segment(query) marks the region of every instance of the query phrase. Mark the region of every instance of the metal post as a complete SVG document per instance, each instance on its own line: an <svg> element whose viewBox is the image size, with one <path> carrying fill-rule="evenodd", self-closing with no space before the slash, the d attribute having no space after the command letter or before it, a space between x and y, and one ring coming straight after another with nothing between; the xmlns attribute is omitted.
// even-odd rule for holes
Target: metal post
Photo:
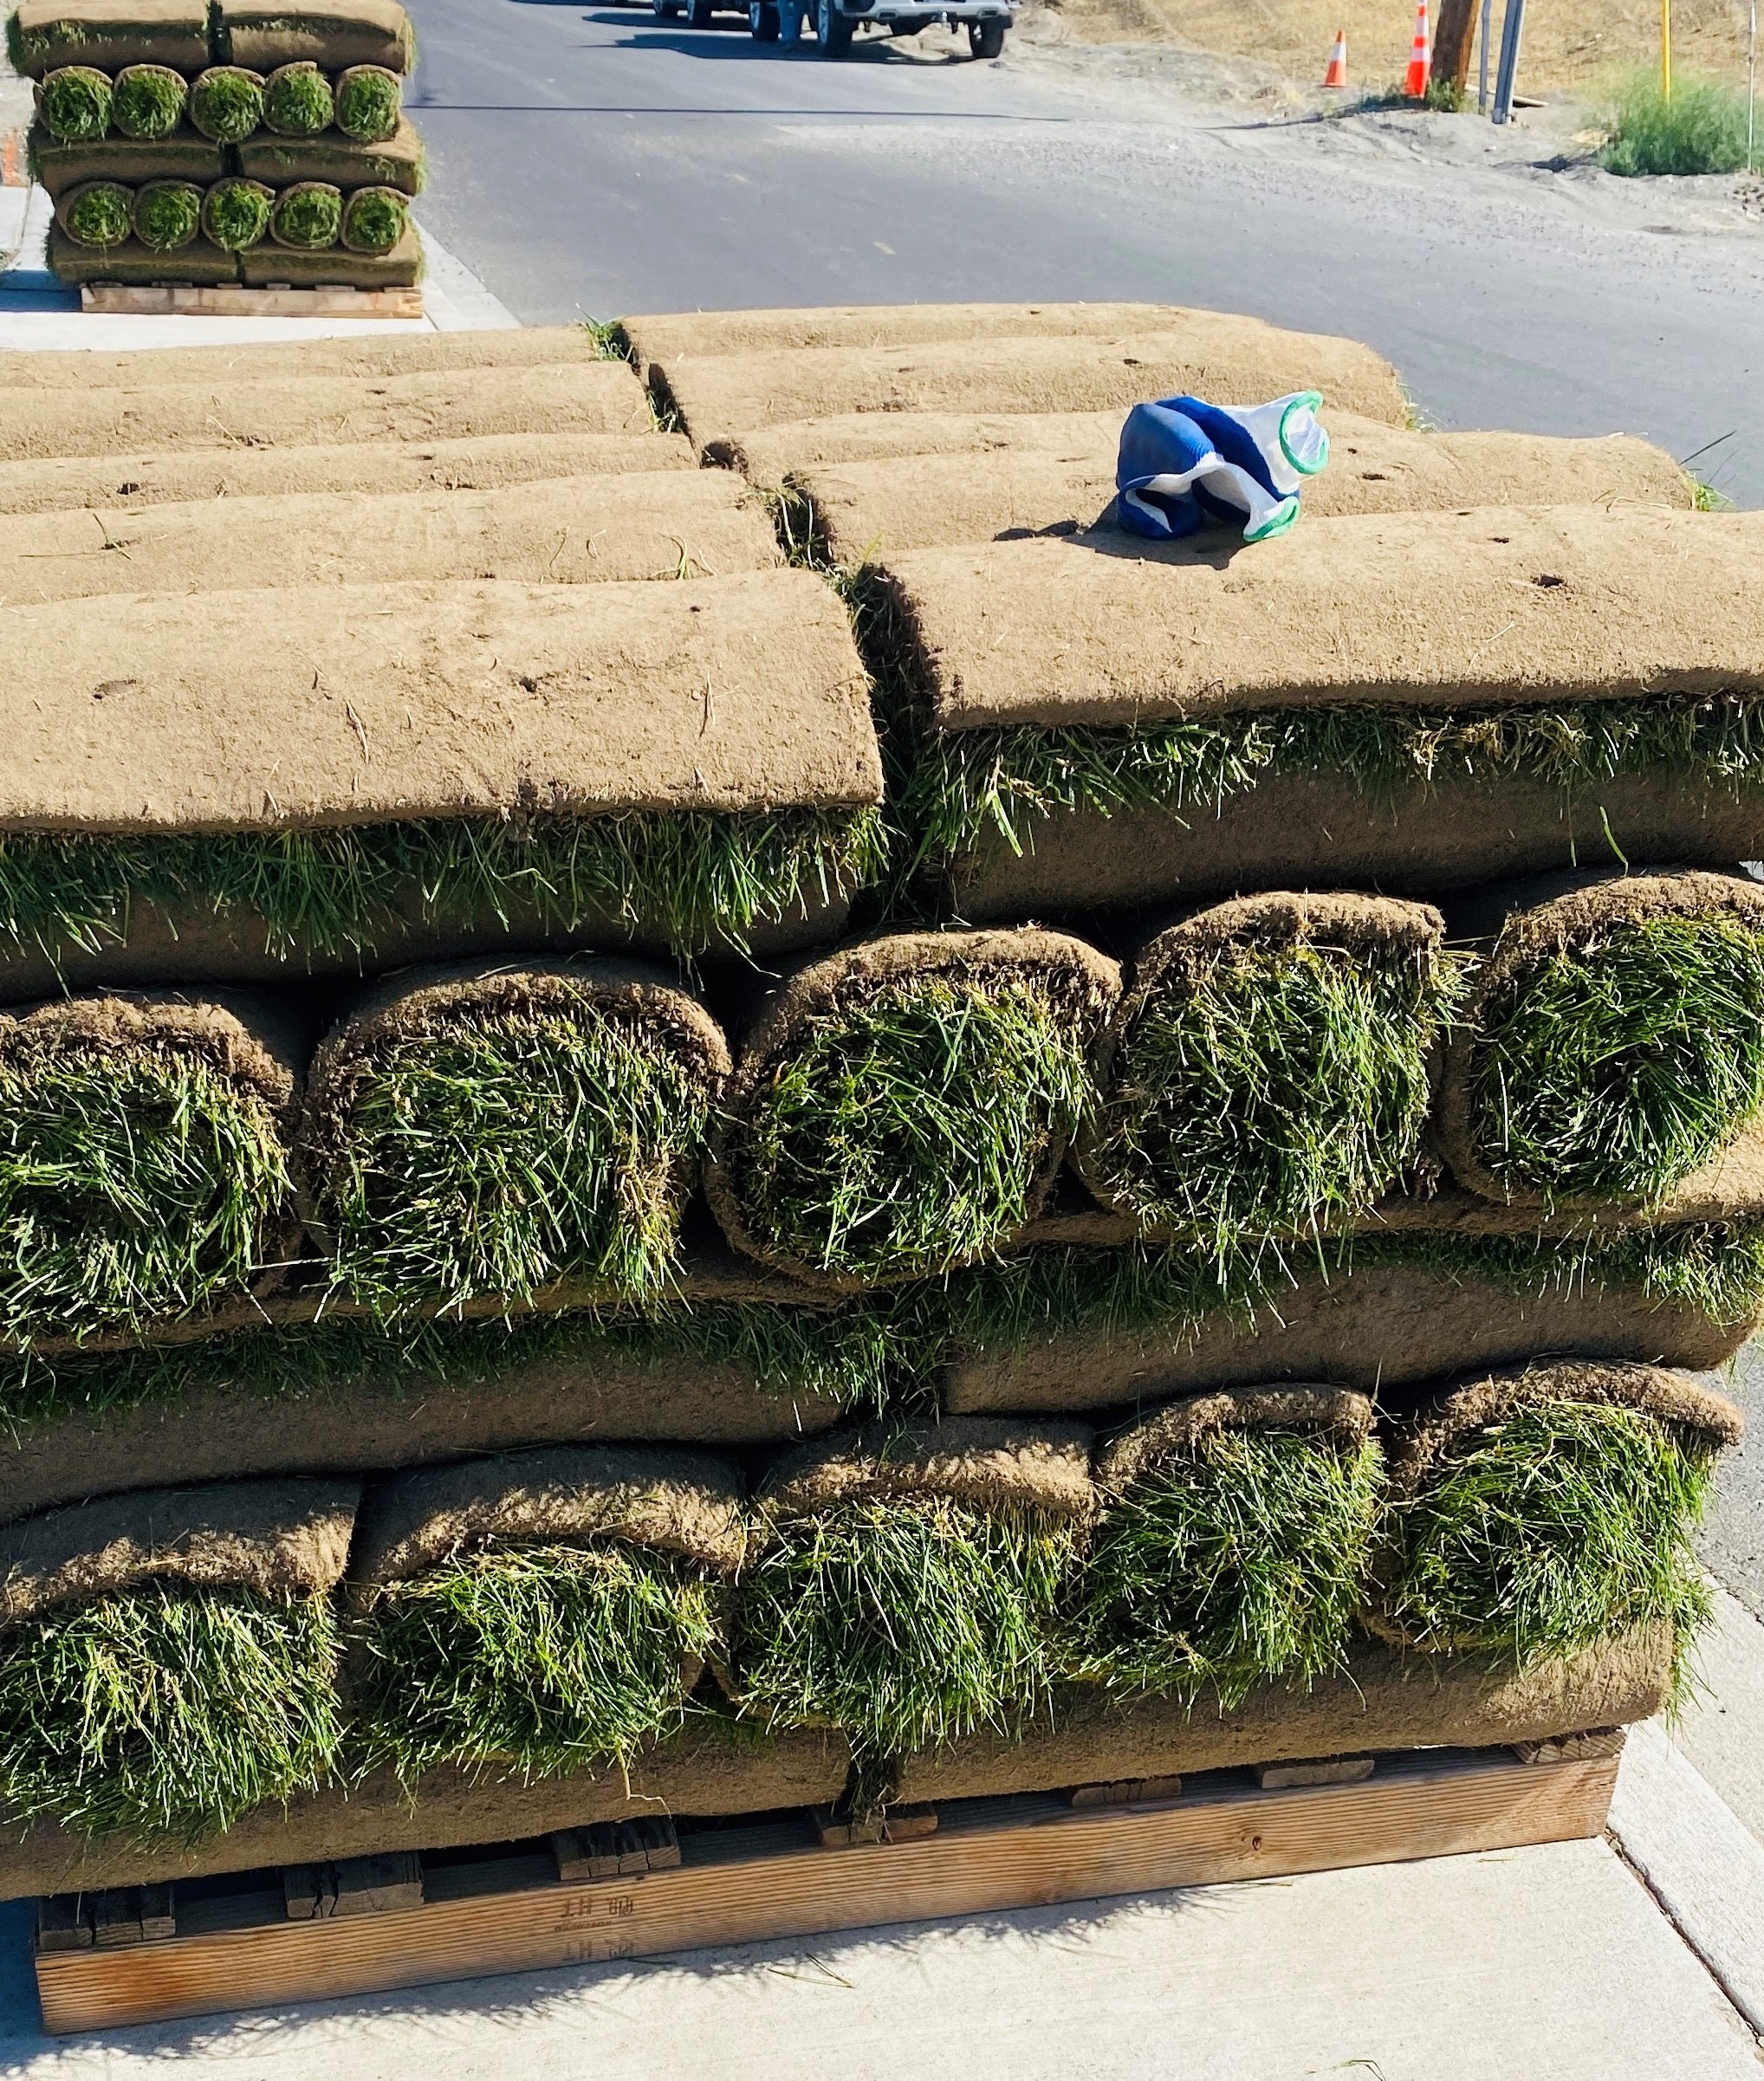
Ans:
<svg viewBox="0 0 1764 2081"><path fill-rule="evenodd" d="M1493 0L1482 0L1478 101L1478 113L1485 116L1488 113L1490 63L1489 49L1492 29Z"/></svg>
<svg viewBox="0 0 1764 2081"><path fill-rule="evenodd" d="M1490 120L1496 124L1505 124L1510 118L1525 10L1526 0L1507 0L1494 106Z"/></svg>
<svg viewBox="0 0 1764 2081"><path fill-rule="evenodd" d="M1748 116L1747 170L1752 172L1754 163L1757 11L1756 0L1752 0L1748 11Z"/></svg>
<svg viewBox="0 0 1764 2081"><path fill-rule="evenodd" d="M1661 75L1663 99L1670 103L1672 94L1671 62L1671 0L1660 0L1661 35Z"/></svg>

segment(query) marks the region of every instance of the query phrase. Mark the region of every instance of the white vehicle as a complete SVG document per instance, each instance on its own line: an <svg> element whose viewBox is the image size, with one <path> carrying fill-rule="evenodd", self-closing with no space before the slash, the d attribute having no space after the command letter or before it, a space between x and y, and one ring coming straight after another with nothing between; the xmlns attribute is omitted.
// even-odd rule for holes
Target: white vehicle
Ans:
<svg viewBox="0 0 1764 2081"><path fill-rule="evenodd" d="M881 24L895 36L911 36L940 20L951 26L965 23L972 56L989 60L1001 55L1007 30L1016 12L1017 0L944 0L942 4L928 9L907 0L814 0L813 11L821 56L840 59L849 53L856 28L864 22ZM777 0L749 0L749 32L757 42L772 42L779 40L781 26Z"/></svg>

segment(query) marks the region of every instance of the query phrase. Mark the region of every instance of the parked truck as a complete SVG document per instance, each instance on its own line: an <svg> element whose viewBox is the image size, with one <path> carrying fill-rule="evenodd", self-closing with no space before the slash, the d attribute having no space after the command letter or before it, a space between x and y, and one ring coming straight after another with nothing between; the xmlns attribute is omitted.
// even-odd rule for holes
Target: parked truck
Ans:
<svg viewBox="0 0 1764 2081"><path fill-rule="evenodd" d="M913 35L940 20L952 28L964 23L973 57L995 59L1002 51L1006 32L1015 14L1017 0L945 0L931 10L908 0L814 0L814 16L821 56L836 59L848 55L856 29L864 22L883 25L895 36ZM749 32L758 42L773 42L780 39L780 15L776 0L749 0Z"/></svg>

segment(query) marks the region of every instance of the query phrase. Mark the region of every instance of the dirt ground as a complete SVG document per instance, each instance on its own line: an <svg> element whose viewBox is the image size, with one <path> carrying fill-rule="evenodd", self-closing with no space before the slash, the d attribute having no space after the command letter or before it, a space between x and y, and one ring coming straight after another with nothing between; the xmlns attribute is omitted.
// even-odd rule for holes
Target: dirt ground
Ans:
<svg viewBox="0 0 1764 2081"><path fill-rule="evenodd" d="M1351 88L1376 92L1399 82L1407 64L1415 22L1413 0L1043 0L1073 40L1089 42L1180 42L1201 49L1262 61L1304 88L1320 83L1336 29L1346 29ZM1638 66L1653 67L1658 62L1658 0L1531 0L1526 20L1518 87L1522 94L1546 95L1565 92L1596 100L1602 81ZM1674 0L1672 28L1675 71L1744 80L1748 16L1746 0ZM1492 65L1498 46L1505 0L1495 0Z"/></svg>

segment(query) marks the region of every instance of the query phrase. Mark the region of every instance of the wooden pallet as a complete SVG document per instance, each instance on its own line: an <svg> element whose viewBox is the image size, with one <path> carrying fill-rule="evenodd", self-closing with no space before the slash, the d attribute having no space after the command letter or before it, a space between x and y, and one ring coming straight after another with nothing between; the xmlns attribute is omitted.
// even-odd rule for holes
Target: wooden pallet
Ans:
<svg viewBox="0 0 1764 2081"><path fill-rule="evenodd" d="M313 288L275 287L255 288L237 285L199 286L185 284L132 285L101 283L81 285L81 310L107 314L386 319L421 319L425 314L422 292L417 286L363 289L342 286Z"/></svg>
<svg viewBox="0 0 1764 2081"><path fill-rule="evenodd" d="M923 1809L905 1840L849 1842L807 1812L726 1825L645 1822L567 1831L545 1841L220 1877L94 1896L60 1896L41 1904L36 1964L46 2029L64 2033L531 1969L1225 1881L1238 1881L1589 1837L1602 1831L1618 1764L1608 1737L1576 1754L1527 1763L1509 1751L1430 1751L1378 1759L1375 1774L1343 1782L1331 1764L1281 1766L1263 1790L1248 1770L1044 1795L1010 1795Z"/></svg>

